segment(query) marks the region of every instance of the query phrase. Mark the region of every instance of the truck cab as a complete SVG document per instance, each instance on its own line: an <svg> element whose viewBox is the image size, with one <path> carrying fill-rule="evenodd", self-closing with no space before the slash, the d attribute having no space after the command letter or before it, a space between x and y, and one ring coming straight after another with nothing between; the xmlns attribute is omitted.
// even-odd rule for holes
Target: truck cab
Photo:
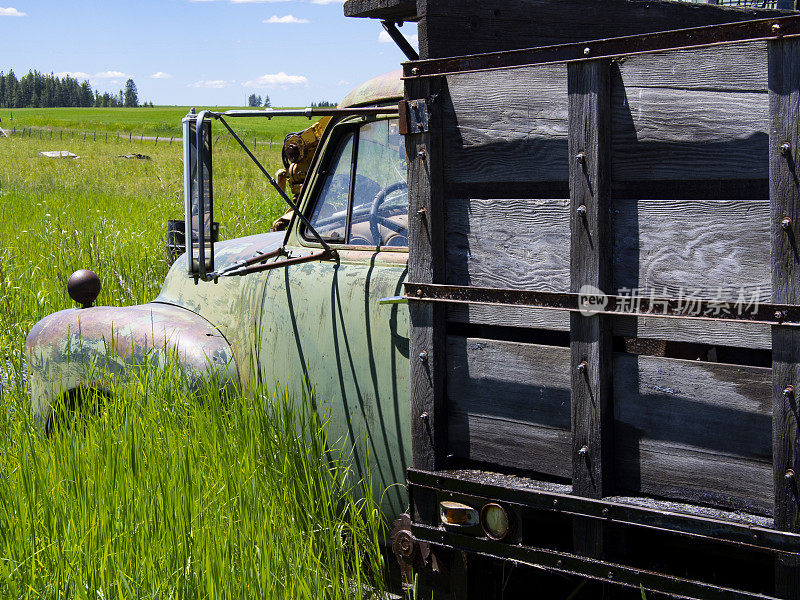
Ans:
<svg viewBox="0 0 800 600"><path fill-rule="evenodd" d="M369 463L375 493L388 517L398 514L408 505L404 488L393 484L402 481L410 458L408 344L407 305L380 301L400 294L408 259L406 161L405 148L396 116L356 115L333 117L326 125L295 205L333 251L333 256L303 261L323 246L297 215L291 216L287 229L218 242L212 248L217 277L207 279L191 276L186 253L172 265L157 298L144 306L75 308L52 314L33 326L26 343L35 418L45 427L50 422L52 406L62 397L88 389L109 393L108 374L177 360L190 376L189 385L200 386L211 377L221 384L243 388L286 389L299 400L312 391L317 409L329 420L329 438L351 450L360 476ZM399 71L365 82L347 96L338 109L396 105L402 94ZM239 268L256 257L271 253L275 256L250 268Z"/></svg>

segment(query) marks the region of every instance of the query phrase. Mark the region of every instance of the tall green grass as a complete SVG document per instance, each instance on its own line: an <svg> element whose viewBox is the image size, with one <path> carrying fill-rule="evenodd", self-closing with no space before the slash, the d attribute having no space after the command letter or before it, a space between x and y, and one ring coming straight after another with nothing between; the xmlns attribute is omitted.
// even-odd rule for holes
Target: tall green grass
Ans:
<svg viewBox="0 0 800 600"><path fill-rule="evenodd" d="M98 271L103 283L101 304L126 305L147 302L156 296L166 271L165 220L182 216L182 170L180 146L150 146L71 140L67 143L18 137L0 139L0 371L7 356L16 386L0 392L0 598L347 598L362 597L364 590L381 589L383 564L378 548L382 525L369 495L372 486L355 483L348 456L335 452L338 440L326 440L324 416L314 414L312 399L260 390L249 395L212 389L190 397L175 370L133 372L108 399L87 395L80 414L43 435L32 424L29 395L20 379L25 335L35 321L54 311L73 306L64 286L69 273L82 266ZM232 146L215 151L215 198L222 239L266 230L285 207L242 152ZM77 160L40 158L38 151L65 149L82 156ZM279 152L259 149L259 157L273 173L280 165ZM117 158L132 151L148 154L150 161Z"/></svg>

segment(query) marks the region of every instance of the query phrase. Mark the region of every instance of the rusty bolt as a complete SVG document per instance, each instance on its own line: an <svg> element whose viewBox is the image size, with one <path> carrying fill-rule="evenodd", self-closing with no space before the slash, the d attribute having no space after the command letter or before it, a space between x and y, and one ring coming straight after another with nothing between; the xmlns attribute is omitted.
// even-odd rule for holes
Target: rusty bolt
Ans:
<svg viewBox="0 0 800 600"><path fill-rule="evenodd" d="M610 571L608 573L608 579L613 579L613 573L614 572Z"/></svg>
<svg viewBox="0 0 800 600"><path fill-rule="evenodd" d="M418 297L422 297L423 295L423 291L420 289L418 289L416 293L416 294Z"/></svg>
<svg viewBox="0 0 800 600"><path fill-rule="evenodd" d="M784 217L781 221L780 225L783 230L787 232L791 230L792 226L792 219L788 217Z"/></svg>
<svg viewBox="0 0 800 600"><path fill-rule="evenodd" d="M583 445L579 450L577 454L584 457L588 455L589 449L587 445Z"/></svg>
<svg viewBox="0 0 800 600"><path fill-rule="evenodd" d="M563 561L562 559L558 559L556 565L559 568L563 566Z"/></svg>
<svg viewBox="0 0 800 600"><path fill-rule="evenodd" d="M577 371L581 374L585 373L587 369L587 361L583 360L585 361L581 361L577 367Z"/></svg>
<svg viewBox="0 0 800 600"><path fill-rule="evenodd" d="M590 53L590 49L589 47L585 47L583 51L584 56L588 56Z"/></svg>
<svg viewBox="0 0 800 600"><path fill-rule="evenodd" d="M415 67L411 69L411 74L414 75L418 75L419 71L419 69Z"/></svg>
<svg viewBox="0 0 800 600"><path fill-rule="evenodd" d="M602 513L603 517L609 517L610 512L608 508L607 507L602 509Z"/></svg>
<svg viewBox="0 0 800 600"><path fill-rule="evenodd" d="M420 130L424 130L424 124L422 123L418 123L417 127L419 131Z"/></svg>
<svg viewBox="0 0 800 600"><path fill-rule="evenodd" d="M428 355L427 351L423 351L419 353L419 360L424 363L425 362L428 360Z"/></svg>
<svg viewBox="0 0 800 600"><path fill-rule="evenodd" d="M794 395L794 386L790 385L783 389L782 394L784 398L789 399L793 397Z"/></svg>
<svg viewBox="0 0 800 600"><path fill-rule="evenodd" d="M580 164L584 164L585 160L585 153L583 152L579 152L575 157L577 163Z"/></svg>
<svg viewBox="0 0 800 600"><path fill-rule="evenodd" d="M582 204L578 206L576 210L576 214L581 218L585 218L587 213L587 209L585 205L583 204Z"/></svg>
<svg viewBox="0 0 800 600"><path fill-rule="evenodd" d="M787 156L791 153L792 147L790 142L786 141L786 142L782 143L780 147L780 151L783 156Z"/></svg>
<svg viewBox="0 0 800 600"><path fill-rule="evenodd" d="M772 30L773 34L777 34L780 32L781 28L780 24L776 24L778 23L772 25Z"/></svg>
<svg viewBox="0 0 800 600"><path fill-rule="evenodd" d="M559 501L558 499L554 499L553 501L553 505L554 507L558 507L559 503Z"/></svg>
<svg viewBox="0 0 800 600"><path fill-rule="evenodd" d="M429 416L427 412L424 412L419 415L420 420L425 421L427 420Z"/></svg>
<svg viewBox="0 0 800 600"><path fill-rule="evenodd" d="M425 149L420 149L417 154L418 158L423 159L425 158L426 154Z"/></svg>
<svg viewBox="0 0 800 600"><path fill-rule="evenodd" d="M775 319L779 321L783 319L784 317L784 313L781 311L775 311L774 316Z"/></svg>
<svg viewBox="0 0 800 600"><path fill-rule="evenodd" d="M794 480L795 474L794 470L792 469L788 469L785 473L784 477L787 482L790 482Z"/></svg>

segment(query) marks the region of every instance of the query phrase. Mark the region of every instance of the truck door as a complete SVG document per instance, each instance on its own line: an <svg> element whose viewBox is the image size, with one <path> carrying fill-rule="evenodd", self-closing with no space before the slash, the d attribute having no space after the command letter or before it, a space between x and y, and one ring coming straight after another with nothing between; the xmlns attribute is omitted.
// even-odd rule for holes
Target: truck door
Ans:
<svg viewBox="0 0 800 600"><path fill-rule="evenodd" d="M316 229L339 254L337 259L298 264L270 271L266 282L260 326L259 359L263 380L297 392L305 387L312 389L317 407L330 419L329 440L352 449L359 475L365 476L364 464L369 464L374 490L388 518L405 510L407 501L403 484L410 457L408 337L408 313L406 304L381 304L380 299L400 295L407 264L407 196L405 152L396 119L367 120L358 118L343 121L334 127L321 148L321 156L299 202ZM319 247L295 219L286 249L300 251Z"/></svg>

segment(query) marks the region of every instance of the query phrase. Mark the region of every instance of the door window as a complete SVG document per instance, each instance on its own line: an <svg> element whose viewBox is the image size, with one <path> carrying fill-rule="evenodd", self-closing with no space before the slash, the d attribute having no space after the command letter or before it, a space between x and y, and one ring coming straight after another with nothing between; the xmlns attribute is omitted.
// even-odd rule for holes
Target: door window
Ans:
<svg viewBox="0 0 800 600"><path fill-rule="evenodd" d="M324 238L334 242L365 246L407 246L408 197L404 141L399 133L397 118L366 123L353 132L347 134L340 142L320 192L310 221Z"/></svg>

